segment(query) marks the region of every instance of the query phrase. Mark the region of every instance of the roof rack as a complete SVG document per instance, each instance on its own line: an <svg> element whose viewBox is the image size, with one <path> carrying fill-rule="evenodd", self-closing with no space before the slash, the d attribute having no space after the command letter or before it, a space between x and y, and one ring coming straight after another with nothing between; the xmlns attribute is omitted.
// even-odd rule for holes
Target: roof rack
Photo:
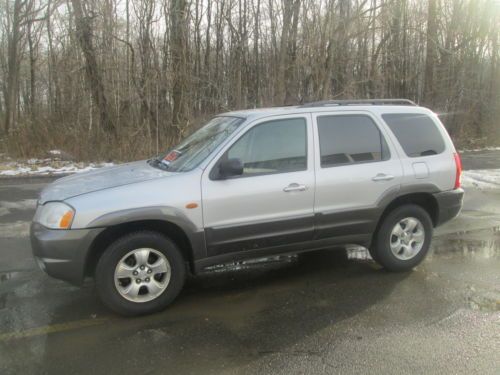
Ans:
<svg viewBox="0 0 500 375"><path fill-rule="evenodd" d="M416 102L406 99L360 99L356 100L326 100L302 104L301 107L315 107L332 106L371 105L406 105L417 106Z"/></svg>

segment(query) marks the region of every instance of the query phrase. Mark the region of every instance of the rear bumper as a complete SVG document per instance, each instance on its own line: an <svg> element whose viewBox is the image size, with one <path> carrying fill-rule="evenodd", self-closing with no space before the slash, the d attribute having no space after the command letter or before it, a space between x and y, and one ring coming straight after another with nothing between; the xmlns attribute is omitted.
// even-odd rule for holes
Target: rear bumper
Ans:
<svg viewBox="0 0 500 375"><path fill-rule="evenodd" d="M84 278L86 259L93 241L103 228L68 230L54 230L48 229L37 223L32 223L30 230L30 237L33 254L39 267L49 275L55 278L64 280L76 285L81 285Z"/></svg>
<svg viewBox="0 0 500 375"><path fill-rule="evenodd" d="M436 222L436 226L442 225L444 223L456 217L460 212L462 207L464 194L464 190L461 188L434 194L434 195L438 204L438 213Z"/></svg>

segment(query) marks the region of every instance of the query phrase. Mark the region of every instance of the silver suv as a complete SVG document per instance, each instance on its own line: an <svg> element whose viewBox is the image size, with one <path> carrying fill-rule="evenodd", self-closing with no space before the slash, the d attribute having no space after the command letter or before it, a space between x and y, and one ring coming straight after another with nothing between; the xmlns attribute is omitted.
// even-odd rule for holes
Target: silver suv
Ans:
<svg viewBox="0 0 500 375"><path fill-rule="evenodd" d="M327 101L292 107L237 111L216 116L203 127L165 154L151 160L135 162L60 179L43 190L31 228L31 239L34 256L39 266L51 276L79 285L86 276L94 276L98 293L105 304L122 315L139 315L161 310L174 300L182 288L187 272L198 273L209 266L243 259L326 248L341 244L358 244L368 248L373 259L389 271L406 271L419 264L428 252L434 228L458 215L462 205L463 191L460 187L461 162L451 140L436 114L407 100L369 100L365 101Z"/></svg>

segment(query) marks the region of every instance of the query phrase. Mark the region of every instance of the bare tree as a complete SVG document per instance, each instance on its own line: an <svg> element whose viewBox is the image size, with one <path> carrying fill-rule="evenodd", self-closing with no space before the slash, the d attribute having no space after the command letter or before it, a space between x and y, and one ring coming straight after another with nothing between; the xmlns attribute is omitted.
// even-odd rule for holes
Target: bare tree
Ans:
<svg viewBox="0 0 500 375"><path fill-rule="evenodd" d="M19 49L23 32L21 29L22 25L22 13L27 3L27 0L15 0L13 4L7 2L7 68L7 82L5 96L5 116L4 129L5 133L8 133L11 127L15 125L17 113L17 103L19 79L20 58ZM13 7L12 12L12 17L10 18L10 12L9 5Z"/></svg>
<svg viewBox="0 0 500 375"><path fill-rule="evenodd" d="M459 145L499 143L500 89L499 40L500 5L492 0L237 0L124 0L83 1L78 0L0 0L0 119L5 135L1 144L6 151L22 155L36 155L49 147L71 146L77 156L85 158L110 157L128 159L145 156L176 141L214 113L238 108L290 104L330 98L408 97L441 113L446 126ZM101 134L113 134L114 140L111 147L108 139Z"/></svg>
<svg viewBox="0 0 500 375"><path fill-rule="evenodd" d="M85 58L85 67L86 75L91 91L93 99L98 110L101 123L104 130L110 133L117 131L109 110L108 102L100 72L98 68L96 55L92 41L92 33L91 16L89 10L85 8L80 0L72 0L73 12L74 12L76 32L78 41Z"/></svg>
<svg viewBox="0 0 500 375"><path fill-rule="evenodd" d="M172 0L170 8L170 45L172 69L172 99L173 103L172 118L172 124L176 127L179 134L182 134L183 127L185 127L188 120L188 80L189 78L187 69L188 57L187 30L188 19L187 2L184 0Z"/></svg>
<svg viewBox="0 0 500 375"><path fill-rule="evenodd" d="M437 0L428 0L427 28L426 47L425 77L424 96L424 102L429 105L432 105L434 98L434 73L437 63L437 46L438 40Z"/></svg>

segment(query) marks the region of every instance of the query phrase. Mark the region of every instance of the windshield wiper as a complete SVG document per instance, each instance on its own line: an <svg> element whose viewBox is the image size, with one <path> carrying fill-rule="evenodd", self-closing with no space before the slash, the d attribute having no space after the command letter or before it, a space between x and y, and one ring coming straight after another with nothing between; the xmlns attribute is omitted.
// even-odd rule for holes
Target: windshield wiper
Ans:
<svg viewBox="0 0 500 375"><path fill-rule="evenodd" d="M164 164L160 158L156 157L148 160L148 164L156 168L163 170L168 171L168 165Z"/></svg>

